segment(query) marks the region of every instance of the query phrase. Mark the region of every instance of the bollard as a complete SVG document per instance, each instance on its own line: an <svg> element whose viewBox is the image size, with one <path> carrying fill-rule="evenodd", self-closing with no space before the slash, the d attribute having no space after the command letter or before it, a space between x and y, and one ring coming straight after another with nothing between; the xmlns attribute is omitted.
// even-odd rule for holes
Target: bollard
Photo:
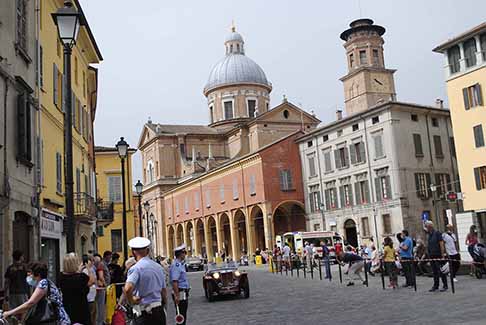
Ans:
<svg viewBox="0 0 486 325"><path fill-rule="evenodd" d="M383 259L380 259L380 263L381 275L382 285L384 291L385 289L385 270L384 266Z"/></svg>
<svg viewBox="0 0 486 325"><path fill-rule="evenodd" d="M286 273L285 271L287 277L288 275L288 266L286 266Z"/></svg>
<svg viewBox="0 0 486 325"><path fill-rule="evenodd" d="M343 281L342 272L341 266L341 263L338 262L339 274L340 282L342 285Z"/></svg>
<svg viewBox="0 0 486 325"><path fill-rule="evenodd" d="M416 274L416 267L415 258L413 258L412 261L412 279L414 287L414 291L416 292L417 291Z"/></svg>
<svg viewBox="0 0 486 325"><path fill-rule="evenodd" d="M321 266L322 259L318 259L319 271L319 277L322 282L322 272L321 268L322 264Z"/></svg>
<svg viewBox="0 0 486 325"><path fill-rule="evenodd" d="M365 279L366 287L369 287L368 279L367 264L365 259L364 267Z"/></svg>
<svg viewBox="0 0 486 325"><path fill-rule="evenodd" d="M274 263L275 263L273 259L274 258L270 259L271 271L271 273L274 273L275 269L274 268Z"/></svg>
<svg viewBox="0 0 486 325"><path fill-rule="evenodd" d="M290 273L291 271L291 275L293 278L293 265L291 262Z"/></svg>
<svg viewBox="0 0 486 325"><path fill-rule="evenodd" d="M453 270L452 260L449 258L448 262L449 264L449 271L451 283L451 288L452 294L455 294L455 287L453 274L452 270Z"/></svg>
<svg viewBox="0 0 486 325"><path fill-rule="evenodd" d="M297 264L297 277L299 277L299 268L300 268L299 264Z"/></svg>
<svg viewBox="0 0 486 325"><path fill-rule="evenodd" d="M283 275L283 270L282 261L280 264L280 274ZM286 267L287 269L287 266Z"/></svg>
<svg viewBox="0 0 486 325"><path fill-rule="evenodd" d="M306 278L306 272L307 274L306 269L306 264L304 261L303 266L303 270L304 278Z"/></svg>
<svg viewBox="0 0 486 325"><path fill-rule="evenodd" d="M311 263L310 262L311 270L310 268L311 275L311 279L313 279L313 275L314 263L313 259L310 259Z"/></svg>

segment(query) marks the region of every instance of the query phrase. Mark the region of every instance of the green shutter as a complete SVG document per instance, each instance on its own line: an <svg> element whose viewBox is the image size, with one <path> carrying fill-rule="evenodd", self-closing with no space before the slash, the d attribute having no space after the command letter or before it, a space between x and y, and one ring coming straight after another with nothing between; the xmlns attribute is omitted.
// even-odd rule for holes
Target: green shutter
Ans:
<svg viewBox="0 0 486 325"><path fill-rule="evenodd" d="M58 105L58 72L57 67L54 62L53 65L53 102L57 108Z"/></svg>
<svg viewBox="0 0 486 325"><path fill-rule="evenodd" d="M366 155L364 142L360 142L359 147L361 161L359 162L366 162Z"/></svg>
<svg viewBox="0 0 486 325"><path fill-rule="evenodd" d="M350 156L351 162L352 164L356 164L357 161L356 156L356 148L354 144L351 144L349 147Z"/></svg>
<svg viewBox="0 0 486 325"><path fill-rule="evenodd" d="M345 203L344 192L344 186L340 186L339 189L340 204L341 208L343 208L347 205Z"/></svg>
<svg viewBox="0 0 486 325"><path fill-rule="evenodd" d="M475 90L478 101L478 105L481 106L483 105L482 93L481 88L479 84L475 84L474 86L474 90ZM483 49L484 52L486 49Z"/></svg>
<svg viewBox="0 0 486 325"><path fill-rule="evenodd" d="M427 193L427 197L431 197L432 196L432 192L430 186L431 188L431 175L429 173L425 173L426 181Z"/></svg>
<svg viewBox="0 0 486 325"><path fill-rule="evenodd" d="M371 203L370 193L369 182L367 179L364 183L365 202L369 204L370 203Z"/></svg>
<svg viewBox="0 0 486 325"><path fill-rule="evenodd" d="M338 169L342 167L342 163L340 159L339 152L339 150L334 150L334 154L335 160L336 169Z"/></svg>
<svg viewBox="0 0 486 325"><path fill-rule="evenodd" d="M469 110L470 106L468 92L468 88L463 88L463 95L464 105L466 110Z"/></svg>
<svg viewBox="0 0 486 325"><path fill-rule="evenodd" d="M375 182L376 200L377 202L382 200L383 199L381 187L380 177L376 177L378 178L375 178Z"/></svg>
<svg viewBox="0 0 486 325"><path fill-rule="evenodd" d="M349 167L349 154L348 149L347 147L343 147L342 149L344 153L344 160L343 167Z"/></svg>
<svg viewBox="0 0 486 325"><path fill-rule="evenodd" d="M481 186L480 172L480 168L474 168L474 174L475 178L476 188L478 191L482 189Z"/></svg>
<svg viewBox="0 0 486 325"><path fill-rule="evenodd" d="M415 173L414 175L415 177L416 193L419 198L422 198L420 186L420 180L419 175L420 175L419 173Z"/></svg>
<svg viewBox="0 0 486 325"><path fill-rule="evenodd" d="M330 202L330 191L331 190L327 189L324 191L325 199L325 204L326 210L330 210L331 209Z"/></svg>
<svg viewBox="0 0 486 325"><path fill-rule="evenodd" d="M360 182L356 182L354 185L355 189L355 199L356 205L358 205L362 203L361 193L360 188Z"/></svg>
<svg viewBox="0 0 486 325"><path fill-rule="evenodd" d="M348 185L349 195L349 205L353 206L354 205L353 188L351 184Z"/></svg>
<svg viewBox="0 0 486 325"><path fill-rule="evenodd" d="M393 198L392 195L391 180L390 176L386 176L385 178L386 190L388 199L391 200Z"/></svg>

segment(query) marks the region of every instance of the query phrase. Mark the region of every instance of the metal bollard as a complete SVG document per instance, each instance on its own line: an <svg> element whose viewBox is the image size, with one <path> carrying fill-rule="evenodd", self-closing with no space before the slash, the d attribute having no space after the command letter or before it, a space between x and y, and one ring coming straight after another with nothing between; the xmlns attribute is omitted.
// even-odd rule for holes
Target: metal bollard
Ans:
<svg viewBox="0 0 486 325"><path fill-rule="evenodd" d="M281 263L280 268L280 273L282 276L283 272L283 267L281 262L280 265ZM286 267L287 269L287 266Z"/></svg>
<svg viewBox="0 0 486 325"><path fill-rule="evenodd" d="M416 292L417 291L416 274L416 267L415 258L413 258L412 261L412 279L414 287L414 291Z"/></svg>
<svg viewBox="0 0 486 325"><path fill-rule="evenodd" d="M385 290L385 269L383 261L383 259L380 259L381 277L383 290Z"/></svg>
<svg viewBox="0 0 486 325"><path fill-rule="evenodd" d="M304 279L305 277L306 279L306 272L307 274L306 269L306 264L304 261L303 266Z"/></svg>
<svg viewBox="0 0 486 325"><path fill-rule="evenodd" d="M364 267L365 279L366 287L369 287L368 278L367 266L366 259L365 260Z"/></svg>
<svg viewBox="0 0 486 325"><path fill-rule="evenodd" d="M339 275L341 285L343 282L342 272L341 265L338 261Z"/></svg>
<svg viewBox="0 0 486 325"><path fill-rule="evenodd" d="M299 277L299 268L300 268L299 264L297 264L297 277Z"/></svg>
<svg viewBox="0 0 486 325"><path fill-rule="evenodd" d="M314 266L314 260L312 259L310 259L311 262L310 263L311 271L310 269L311 274L311 278L312 280L314 276L313 272Z"/></svg>
<svg viewBox="0 0 486 325"><path fill-rule="evenodd" d="M322 259L318 259L319 271L319 277L322 282L322 272L321 268L322 264Z"/></svg>
<svg viewBox="0 0 486 325"><path fill-rule="evenodd" d="M452 270L453 270L452 260L449 258L448 262L449 264L449 271L451 283L451 288L452 294L455 294L455 287L453 274Z"/></svg>

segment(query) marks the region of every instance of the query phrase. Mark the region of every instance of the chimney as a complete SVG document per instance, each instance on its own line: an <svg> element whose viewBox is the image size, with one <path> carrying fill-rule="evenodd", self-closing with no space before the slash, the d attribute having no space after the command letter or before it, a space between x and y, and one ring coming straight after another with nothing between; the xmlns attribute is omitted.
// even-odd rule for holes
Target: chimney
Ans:
<svg viewBox="0 0 486 325"><path fill-rule="evenodd" d="M444 109L443 100L439 98L437 98L435 102L436 106L436 108L440 109Z"/></svg>
<svg viewBox="0 0 486 325"><path fill-rule="evenodd" d="M336 110L336 119L339 120L337 121L342 120L343 116L342 114L342 110Z"/></svg>

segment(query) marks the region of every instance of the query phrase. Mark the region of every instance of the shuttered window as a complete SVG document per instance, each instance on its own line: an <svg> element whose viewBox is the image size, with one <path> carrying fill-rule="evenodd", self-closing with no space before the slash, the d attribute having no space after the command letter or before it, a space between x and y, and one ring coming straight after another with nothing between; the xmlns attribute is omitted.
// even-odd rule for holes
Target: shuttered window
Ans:
<svg viewBox="0 0 486 325"><path fill-rule="evenodd" d="M382 176L375 178L375 188L377 201L389 200L392 199L391 187L390 176Z"/></svg>
<svg viewBox="0 0 486 325"><path fill-rule="evenodd" d="M221 202L225 202L225 189L223 184L221 184L220 187L220 200Z"/></svg>
<svg viewBox="0 0 486 325"><path fill-rule="evenodd" d="M256 179L255 175L250 175L249 182L249 189L250 195L256 195Z"/></svg>
<svg viewBox="0 0 486 325"><path fill-rule="evenodd" d="M359 205L360 204L366 204L370 203L370 201L369 182L366 180L355 183L355 204Z"/></svg>
<svg viewBox="0 0 486 325"><path fill-rule="evenodd" d="M476 186L477 191L481 190L486 189L486 166L480 166L482 167L474 168L474 174Z"/></svg>
<svg viewBox="0 0 486 325"><path fill-rule="evenodd" d="M434 135L433 137L435 152L436 157L440 158L444 157L444 155L442 147L441 137L438 135Z"/></svg>
<svg viewBox="0 0 486 325"><path fill-rule="evenodd" d="M111 251L114 252L122 252L122 231L119 229L112 229L111 232Z"/></svg>
<svg viewBox="0 0 486 325"><path fill-rule="evenodd" d="M31 108L29 100L29 95L25 92L20 92L17 97L17 109L16 116L17 130L16 134L17 138L17 160L24 163L31 165L32 155L32 145L31 122Z"/></svg>
<svg viewBox="0 0 486 325"><path fill-rule="evenodd" d="M467 67L471 67L475 65L476 65L477 60L476 59L476 50L477 52L476 42L474 38L473 38L466 40L463 45L464 49L465 62L466 66Z"/></svg>
<svg viewBox="0 0 486 325"><path fill-rule="evenodd" d="M79 168L76 168L76 193L80 193L81 191L81 173Z"/></svg>
<svg viewBox="0 0 486 325"><path fill-rule="evenodd" d="M309 171L309 177L313 177L317 175L316 172L315 160L315 156L314 154L307 156L308 161Z"/></svg>
<svg viewBox="0 0 486 325"><path fill-rule="evenodd" d="M57 67L55 63L53 63L53 102L55 106L59 108L59 105L58 101L59 95L58 96L59 91L58 86L58 71Z"/></svg>
<svg viewBox="0 0 486 325"><path fill-rule="evenodd" d="M56 155L56 189L57 193L61 194L62 192L62 158L61 154L57 152Z"/></svg>
<svg viewBox="0 0 486 325"><path fill-rule="evenodd" d="M200 194L199 192L195 192L194 195L194 206L196 211L198 211L200 208Z"/></svg>
<svg viewBox="0 0 486 325"><path fill-rule="evenodd" d="M320 210L321 200L320 192L319 189L319 185L309 186L309 194L310 210L312 213L316 212Z"/></svg>
<svg viewBox="0 0 486 325"><path fill-rule="evenodd" d="M325 172L331 172L332 170L331 152L332 151L325 151L324 154L324 160Z"/></svg>
<svg viewBox="0 0 486 325"><path fill-rule="evenodd" d="M442 174L435 174L435 183L439 197L440 197L446 194L447 192L452 191L452 187L450 175L448 174L444 174L440 173Z"/></svg>
<svg viewBox="0 0 486 325"><path fill-rule="evenodd" d="M348 184L341 186L339 189L340 193L340 197L341 207L348 207L353 205L353 197L352 188L350 184Z"/></svg>
<svg viewBox="0 0 486 325"><path fill-rule="evenodd" d="M368 64L367 54L365 50L361 50L359 51L360 65L363 65Z"/></svg>
<svg viewBox="0 0 486 325"><path fill-rule="evenodd" d="M16 45L19 47L27 54L27 12L28 14L27 7L27 0L16 0Z"/></svg>
<svg viewBox="0 0 486 325"><path fill-rule="evenodd" d="M122 200L121 176L109 176L107 177L108 183L108 196L110 201L113 202L121 202Z"/></svg>
<svg viewBox="0 0 486 325"><path fill-rule="evenodd" d="M460 69L460 50L458 45L451 47L448 51L448 61L451 75L452 74L458 72Z"/></svg>
<svg viewBox="0 0 486 325"><path fill-rule="evenodd" d="M416 191L418 197L422 199L428 199L431 195L430 184L431 186L431 179L430 174L426 173L415 173L415 177Z"/></svg>
<svg viewBox="0 0 486 325"><path fill-rule="evenodd" d="M369 223L369 218L367 217L363 217L362 219L361 217L362 230L361 232L363 237L368 237L370 236Z"/></svg>
<svg viewBox="0 0 486 325"><path fill-rule="evenodd" d="M473 130L475 142L475 147L477 148L482 147L485 145L484 141L484 137L482 125L478 125L473 127Z"/></svg>
<svg viewBox="0 0 486 325"><path fill-rule="evenodd" d="M422 157L424 156L422 143L421 136L420 134L413 134L413 139L415 151L415 156L418 157Z"/></svg>
<svg viewBox="0 0 486 325"><path fill-rule="evenodd" d="M344 147L334 150L336 168L340 169L349 167L349 156L348 149L347 147Z"/></svg>
<svg viewBox="0 0 486 325"><path fill-rule="evenodd" d="M291 171L287 169L288 170L281 170L280 173L280 186L282 191L288 191L293 189Z"/></svg>
<svg viewBox="0 0 486 325"><path fill-rule="evenodd" d="M381 158L385 156L384 151L382 138L382 134L381 133L373 136L374 147L375 159Z"/></svg>
<svg viewBox="0 0 486 325"><path fill-rule="evenodd" d="M239 195L238 182L236 178L233 181L233 199L236 200L239 198Z"/></svg>
<svg viewBox="0 0 486 325"><path fill-rule="evenodd" d="M324 191L325 197L325 204L326 210L332 210L337 208L337 192L336 194L337 189L335 188L329 188Z"/></svg>
<svg viewBox="0 0 486 325"><path fill-rule="evenodd" d="M350 152L350 156L351 162L352 164L356 164L366 162L365 150L364 143L362 142L352 144L349 148Z"/></svg>
<svg viewBox="0 0 486 325"><path fill-rule="evenodd" d="M384 234L390 234L392 233L391 218L390 214L383 214L382 216L383 226L383 230Z"/></svg>
<svg viewBox="0 0 486 325"><path fill-rule="evenodd" d="M473 107L479 106L483 106L483 102L482 91L480 84L475 84L469 87L463 88L463 97L465 109L467 110Z"/></svg>

